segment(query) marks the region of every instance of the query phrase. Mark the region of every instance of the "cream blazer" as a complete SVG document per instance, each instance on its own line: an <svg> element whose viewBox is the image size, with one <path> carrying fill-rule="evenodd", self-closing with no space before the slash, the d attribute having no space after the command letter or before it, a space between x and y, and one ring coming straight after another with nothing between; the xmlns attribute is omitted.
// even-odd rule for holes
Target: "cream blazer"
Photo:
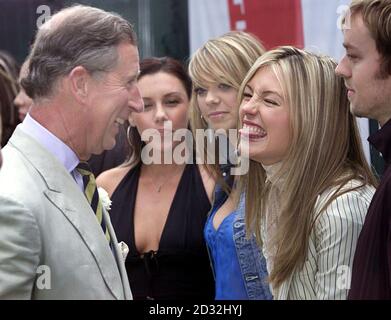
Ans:
<svg viewBox="0 0 391 320"><path fill-rule="evenodd" d="M107 212L103 213L112 241L112 249L106 239L90 205L72 177L53 155L32 138L17 128L9 143L3 150L3 166L0 170L0 299L131 299L132 297L122 255Z"/></svg>

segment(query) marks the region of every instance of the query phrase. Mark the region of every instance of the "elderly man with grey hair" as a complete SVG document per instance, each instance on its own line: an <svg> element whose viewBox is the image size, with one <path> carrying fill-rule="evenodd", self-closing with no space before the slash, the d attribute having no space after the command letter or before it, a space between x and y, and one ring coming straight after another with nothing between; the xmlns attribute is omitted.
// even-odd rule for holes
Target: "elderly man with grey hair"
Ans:
<svg viewBox="0 0 391 320"><path fill-rule="evenodd" d="M114 147L119 126L128 119L129 113L143 111L143 104L137 85L137 77L139 70L139 59L135 33L131 25L118 15L87 6L74 6L60 11L41 27L31 50L28 75L20 82L33 101L30 111L23 123L19 125L3 150L3 166L0 172L0 299L132 299L123 261L123 257L110 221L105 203L86 162L92 154L97 154Z"/></svg>

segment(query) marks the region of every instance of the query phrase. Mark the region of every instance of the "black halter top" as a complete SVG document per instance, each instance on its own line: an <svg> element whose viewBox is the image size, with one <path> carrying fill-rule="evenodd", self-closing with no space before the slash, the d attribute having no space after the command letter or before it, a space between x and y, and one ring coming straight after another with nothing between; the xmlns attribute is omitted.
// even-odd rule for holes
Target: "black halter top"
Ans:
<svg viewBox="0 0 391 320"><path fill-rule="evenodd" d="M117 187L112 196L112 206L110 212L111 220L119 242L124 241L129 247L129 252L125 264L134 299L179 299L192 300L196 298L214 299L214 282L206 246L203 235L203 231L207 216L211 207L197 164L187 164L182 175L172 202L162 233L158 251L152 251L145 253L139 253L135 246L134 223L134 211L141 168L141 163L134 168L130 170Z"/></svg>

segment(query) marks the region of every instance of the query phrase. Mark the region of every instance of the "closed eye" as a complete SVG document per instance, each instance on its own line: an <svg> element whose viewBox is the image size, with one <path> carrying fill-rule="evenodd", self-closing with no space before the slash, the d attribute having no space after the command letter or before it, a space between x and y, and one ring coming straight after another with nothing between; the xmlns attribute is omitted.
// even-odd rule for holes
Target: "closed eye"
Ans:
<svg viewBox="0 0 391 320"><path fill-rule="evenodd" d="M251 91L247 88L246 88L243 93L243 99L241 100L248 101L253 97L253 92Z"/></svg>
<svg viewBox="0 0 391 320"><path fill-rule="evenodd" d="M177 99L171 99L166 101L165 100L165 104L166 104L170 106L175 106L181 102Z"/></svg>
<svg viewBox="0 0 391 320"><path fill-rule="evenodd" d="M277 102L273 100L269 99L264 99L264 101L268 104L275 105L273 106L278 106L281 105Z"/></svg>
<svg viewBox="0 0 391 320"><path fill-rule="evenodd" d="M147 100L144 99L144 110L148 110L152 108L154 105L151 101Z"/></svg>

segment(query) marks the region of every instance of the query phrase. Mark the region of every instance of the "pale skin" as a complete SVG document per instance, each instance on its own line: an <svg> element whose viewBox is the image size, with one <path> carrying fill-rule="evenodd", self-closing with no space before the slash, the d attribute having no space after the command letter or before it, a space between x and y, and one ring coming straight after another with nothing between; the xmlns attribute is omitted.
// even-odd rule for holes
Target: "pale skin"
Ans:
<svg viewBox="0 0 391 320"><path fill-rule="evenodd" d="M236 128L238 118L237 97L238 91L234 88L226 84L217 82L205 86L205 88L196 88L197 100L200 112L211 128L217 130L221 129L226 130ZM236 206L235 196L237 191L233 190L231 194L220 208L218 209L213 218L213 225L216 230L218 229L224 219L235 210Z"/></svg>
<svg viewBox="0 0 391 320"><path fill-rule="evenodd" d="M361 14L356 14L351 17L350 24L350 28L344 30L344 45L346 53L339 63L336 69L336 74L343 77L348 91L348 97L351 103L351 112L358 117L364 117L377 120L382 127L391 117L391 75L382 78L380 74L381 62L381 56L377 50L375 41L372 37L362 18Z"/></svg>
<svg viewBox="0 0 391 320"><path fill-rule="evenodd" d="M250 158L266 165L276 163L282 160L288 148L289 143L291 139L289 127L289 114L288 107L285 102L282 89L274 73L268 68L257 72L247 85L240 111L236 110L238 115L250 130L250 134L244 138L249 138L249 154ZM218 210L213 219L213 226L217 230L226 217L235 210L237 204L235 200L239 198L237 193L238 191L234 189L231 194L225 202ZM236 94L232 99L231 103L236 102Z"/></svg>
<svg viewBox="0 0 391 320"><path fill-rule="evenodd" d="M249 154L250 158L266 165L270 165L281 161L286 153L291 139L291 134L289 128L289 111L284 99L284 95L281 87L274 73L270 69L266 68L257 72L247 85L244 94L244 98L241 105L239 113L242 122L249 132L242 132L242 139L249 139ZM224 220L236 207L237 190L234 189L232 194L216 213L213 220L213 225L216 231Z"/></svg>
<svg viewBox="0 0 391 320"><path fill-rule="evenodd" d="M185 167L185 164L176 164L173 160L171 164L156 164L142 165L138 185L134 215L134 227L136 248L140 253L158 250L160 241L173 199L177 189ZM180 80L168 73L159 72L154 74L144 76L139 79L138 83L145 106L144 112L139 114L132 114L129 119L130 123L135 126L140 133L147 129L153 128L158 130L163 128L164 122L168 120L172 122L173 131L186 128L188 121L187 116L189 100L184 87ZM120 182L129 171L131 167L119 167L107 171L101 174L97 180L98 185L102 186L111 196ZM214 183L206 171L199 166L205 189L211 202ZM159 186L162 186L159 193ZM162 156L164 151L163 147Z"/></svg>
<svg viewBox="0 0 391 320"><path fill-rule="evenodd" d="M239 113L243 127L240 131L241 135L241 139L247 139L249 142L249 157L253 160L268 166L279 162L283 160L288 150L292 137L290 126L289 106L287 104L284 97L284 92L273 70L269 67L265 67L258 70L253 77L247 84L244 91L243 98Z"/></svg>
<svg viewBox="0 0 391 320"><path fill-rule="evenodd" d="M99 154L114 147L116 137L120 123L126 121L131 112L142 112L143 104L136 82L139 68L138 48L126 41L117 46L118 54L118 61L116 66L110 71L103 74L99 77L93 77L83 66L77 66L66 76L58 80L51 98L34 101L29 114L37 121L71 148L81 161L87 161L92 154Z"/></svg>
<svg viewBox="0 0 391 320"><path fill-rule="evenodd" d="M221 129L227 130L230 129L235 129L238 117L238 111L236 106L237 90L234 88L226 84L217 82L204 87L202 88L195 88L197 96L197 100L200 111L203 117L210 127L216 130Z"/></svg>

